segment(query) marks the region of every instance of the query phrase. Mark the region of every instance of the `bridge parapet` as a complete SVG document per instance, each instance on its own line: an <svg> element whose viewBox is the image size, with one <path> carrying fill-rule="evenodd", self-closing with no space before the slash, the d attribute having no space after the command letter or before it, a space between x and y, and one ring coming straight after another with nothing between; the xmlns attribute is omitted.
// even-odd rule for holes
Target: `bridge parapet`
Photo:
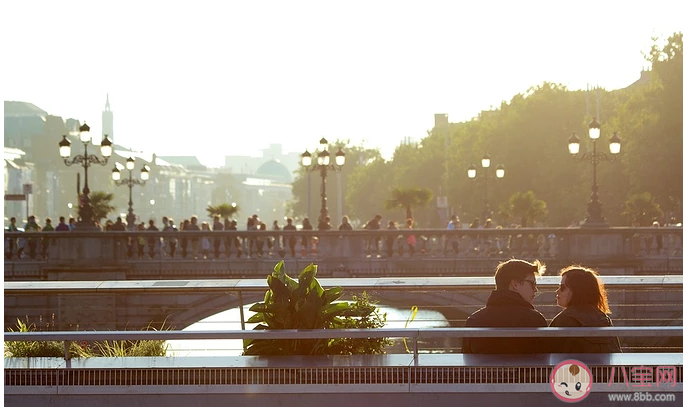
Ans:
<svg viewBox="0 0 683 407"><path fill-rule="evenodd" d="M582 405L599 406L607 404L609 393L634 393L641 390L660 395L660 400L675 401L683 392L676 382L683 374L683 353L667 353L492 355L427 354L415 353L398 355L296 356L180 357L58 359L54 358L5 358L5 401L11 405L29 406L50 404L59 406L88 405L159 404L176 407L191 403L205 405L306 405L347 406L351 403L404 406L420 405L451 406L455 404L523 406L533 403L547 405L558 402L551 392L550 381L555 367L566 360L577 359L590 369L592 380L590 394L582 401ZM343 337L376 337L393 336L414 339L424 336L558 337L565 336L666 335L683 336L683 327L670 327L658 333L655 328L477 328L370 330L245 331L229 332L96 332L12 333L6 335L6 340L94 340L153 339L180 337L208 338L227 337L285 339ZM642 369L652 369L651 378L643 378ZM666 381L659 374L663 368L668 374Z"/></svg>
<svg viewBox="0 0 683 407"><path fill-rule="evenodd" d="M683 228L617 228L595 229L541 228L509 229L414 230L418 243L412 253L405 242L406 231L284 231L98 232L5 233L5 241L16 241L15 247L23 247L21 258L10 256L6 245L5 279L43 280L54 279L70 279L59 273L65 270L86 271L106 267L123 278L134 279L146 278L237 277L269 271L277 260L284 259L298 269L312 261L321 265L321 272L331 276L422 275L453 275L480 271L490 274L497 263L512 257L529 259L538 258L554 266L560 267L574 263L588 264L613 274L631 274L653 270L657 273L669 270L683 271ZM31 239L37 244L32 256L28 243ZM201 250L203 239L210 250ZM72 279L87 279L76 274ZM47 248L43 257L42 244Z"/></svg>

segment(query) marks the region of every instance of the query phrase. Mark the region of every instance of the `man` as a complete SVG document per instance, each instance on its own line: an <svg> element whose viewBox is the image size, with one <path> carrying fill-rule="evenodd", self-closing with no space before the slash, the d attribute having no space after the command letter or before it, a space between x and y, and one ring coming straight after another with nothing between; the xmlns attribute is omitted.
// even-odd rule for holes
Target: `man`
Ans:
<svg viewBox="0 0 683 407"><path fill-rule="evenodd" d="M17 255L18 258L21 258L23 249L18 247L18 240L13 238L9 240L9 251L7 255L8 260L12 260L14 249L16 247L18 248ZM20 232L16 224L16 217L11 217L10 222L11 222L7 229L8 232Z"/></svg>
<svg viewBox="0 0 683 407"><path fill-rule="evenodd" d="M325 216L325 217L320 219L318 225L318 230L323 230L323 231L327 230L331 230L331 219L329 216Z"/></svg>
<svg viewBox="0 0 683 407"><path fill-rule="evenodd" d="M162 223L163 221L163 227L162 232L177 232L177 229L174 224L174 220L163 216ZM178 242L176 238L172 237L164 237L164 242L167 242L169 246L169 254L171 258L174 258Z"/></svg>
<svg viewBox="0 0 683 407"><path fill-rule="evenodd" d="M237 257L240 258L241 256L241 243L239 237L235 236L236 237L228 236L225 242L226 254L226 258L230 259L231 253L231 249L233 242L237 252ZM237 220L232 220L230 221L226 218L224 230L237 231Z"/></svg>
<svg viewBox="0 0 683 407"><path fill-rule="evenodd" d="M59 223L55 229L55 231L60 231L58 232L66 231L70 231L70 229L68 225L66 223L65 218L64 216L60 216L59 219Z"/></svg>
<svg viewBox="0 0 683 407"><path fill-rule="evenodd" d="M448 235L445 241L444 250L444 254L448 254L448 247L450 242L453 253L457 255L458 251L458 237L453 235ZM447 230L453 230L460 229L461 225L459 217L456 215L452 215L447 225Z"/></svg>
<svg viewBox="0 0 683 407"><path fill-rule="evenodd" d="M119 215L111 226L110 231L125 231L127 225L123 223L122 219ZM132 258L133 254L133 241L131 238L125 237L123 243L126 248L128 258Z"/></svg>
<svg viewBox="0 0 683 407"><path fill-rule="evenodd" d="M41 227L36 223L35 216L31 215L28 220L24 227L25 232L37 232L41 231ZM34 238L27 238L27 242L31 259L35 259L37 255L37 245L38 241Z"/></svg>
<svg viewBox="0 0 683 407"><path fill-rule="evenodd" d="M149 251L149 255L152 260L155 256L157 247L160 243L158 238L150 238L148 239ZM157 232L159 231L158 227L155 226L155 222L152 218L148 221L149 225L146 230L149 231L153 232Z"/></svg>
<svg viewBox="0 0 683 407"><path fill-rule="evenodd" d="M214 254L215 259L218 259L220 255L221 237L213 238ZM224 226L220 221L220 217L218 216L214 216L213 221L213 231L222 231L224 230Z"/></svg>
<svg viewBox="0 0 683 407"><path fill-rule="evenodd" d="M291 235L288 240L288 245L290 249L291 257L295 259L295 249L297 241L297 237L295 235ZM293 223L293 219L291 218L287 218L287 224L283 228L284 231L291 231L295 232L297 230L295 225Z"/></svg>
<svg viewBox="0 0 683 407"><path fill-rule="evenodd" d="M189 222L183 230L191 232L196 231L200 231L200 228L198 224L198 220L197 216L192 216ZM190 242L192 254L193 259L197 259L199 255L199 238L193 238Z"/></svg>
<svg viewBox="0 0 683 407"><path fill-rule="evenodd" d="M42 241L42 257L43 259L47 259L48 253L48 249L50 242L48 238L43 238ZM45 225L42 229L43 232L54 232L55 228L53 227L51 218L47 217L45 221Z"/></svg>
<svg viewBox="0 0 683 407"><path fill-rule="evenodd" d="M491 294L487 302L486 306L473 313L467 320L465 326L470 327L548 327L545 317L533 307L532 303L537 292L536 277L542 275L546 267L538 259L532 263L522 260L512 259L498 265L495 275L496 288ZM518 338L463 338L463 353L492 354L545 353L545 342L542 338L526 337Z"/></svg>
<svg viewBox="0 0 683 407"><path fill-rule="evenodd" d="M367 222L363 228L367 230L380 230L382 216L377 213L373 219ZM367 244L367 249L369 257L372 255L372 249L373 249L372 245L374 242L374 248L376 252L378 257L380 256L379 250L379 246L380 236L369 237Z"/></svg>
<svg viewBox="0 0 683 407"><path fill-rule="evenodd" d="M126 229L126 225L122 222L122 218L120 216L116 218L116 222L112 225L111 230L112 231L125 231ZM60 216L60 222L62 218Z"/></svg>

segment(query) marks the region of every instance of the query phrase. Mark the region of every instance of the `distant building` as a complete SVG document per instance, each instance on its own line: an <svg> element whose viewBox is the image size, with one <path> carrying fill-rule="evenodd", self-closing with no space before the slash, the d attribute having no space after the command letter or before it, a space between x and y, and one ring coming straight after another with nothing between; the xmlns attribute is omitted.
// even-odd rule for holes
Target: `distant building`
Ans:
<svg viewBox="0 0 683 407"><path fill-rule="evenodd" d="M113 117L113 113L111 110L109 99L109 95L107 94L104 111L102 113L102 139L106 134L112 143L115 141L114 136Z"/></svg>
<svg viewBox="0 0 683 407"><path fill-rule="evenodd" d="M262 149L262 157L244 156L225 156L225 164L224 168L231 173L242 174L253 174L264 164L269 161L275 160L282 164L290 174L291 177L299 167L302 152L288 153L284 153L281 144L271 144L268 148Z"/></svg>
<svg viewBox="0 0 683 407"><path fill-rule="evenodd" d="M23 194L23 185L31 182L33 171L33 165L26 162L23 158L26 153L20 149L4 147L4 195L19 195ZM26 218L26 201L4 200L4 227L8 226L10 217L16 217L18 221L17 223L23 225Z"/></svg>
<svg viewBox="0 0 683 407"><path fill-rule="evenodd" d="M46 133L47 112L30 103L15 101L4 101L4 147L20 149L25 152L25 160L33 160L33 152L38 143L44 141L40 138Z"/></svg>
<svg viewBox="0 0 683 407"><path fill-rule="evenodd" d="M108 218L112 219L121 214L125 217L128 207L129 189L125 186L116 186L110 175L117 162L124 178L131 175L122 166L129 157L136 159L132 177L139 180L141 167L148 164L150 177L144 186L134 185L132 193L134 211L139 221L158 220L163 216L173 217L177 224L195 215L204 220L208 220L207 206L235 202L242 208L236 219L243 219L256 213L270 226L273 220L285 218L287 203L291 198L293 172L298 168L300 154L282 154L282 146L276 143L263 150L263 157L226 157L226 163L230 163L230 171L208 168L193 156L158 156L123 147L114 143L114 152L106 165L92 165L87 172L90 191L103 191L115 194L112 204L116 209ZM23 184L32 184L33 192L29 199L29 210L41 223L46 217L77 216L78 195L84 185L83 167L78 164L67 166L59 155L58 144L64 134L72 143L72 157L84 154L84 148L75 133L82 124L77 120L51 115L31 103L10 101L5 101L5 162L4 169L6 194L21 194ZM113 114L108 94L101 120L103 135L107 134L113 142ZM5 201L5 215L23 220L26 216L26 201ZM95 136L87 152L99 156L99 137ZM245 227L240 220L240 228Z"/></svg>

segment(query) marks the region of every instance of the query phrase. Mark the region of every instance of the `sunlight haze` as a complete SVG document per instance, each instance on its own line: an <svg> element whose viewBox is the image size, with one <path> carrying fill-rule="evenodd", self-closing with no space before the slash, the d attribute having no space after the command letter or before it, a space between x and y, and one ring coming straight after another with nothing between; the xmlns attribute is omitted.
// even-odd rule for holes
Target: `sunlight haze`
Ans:
<svg viewBox="0 0 683 407"><path fill-rule="evenodd" d="M434 113L447 113L451 122L465 121L544 81L563 84L574 90L597 85L609 90L627 86L638 79L641 69L649 67L642 54L648 52L654 36L664 40L674 32L683 30L683 1L527 1L427 1L423 2L355 1L344 2L124 1L103 3L86 1L32 1L3 3L3 49L2 99L33 103L50 114L88 122L97 141L101 132L101 114L108 93L114 117L114 141L120 145L161 155L197 155L206 165L222 166L226 155L255 155L272 143L281 143L287 153L315 149L319 138L347 140L370 147L379 147L387 159L403 139L421 140L433 125Z"/></svg>

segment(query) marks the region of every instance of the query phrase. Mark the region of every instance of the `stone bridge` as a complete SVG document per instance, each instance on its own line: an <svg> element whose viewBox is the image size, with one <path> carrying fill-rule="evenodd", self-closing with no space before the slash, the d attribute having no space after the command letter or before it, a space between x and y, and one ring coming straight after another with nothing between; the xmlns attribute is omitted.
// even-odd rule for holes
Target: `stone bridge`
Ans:
<svg viewBox="0 0 683 407"><path fill-rule="evenodd" d="M262 300L267 287L265 280L214 280L78 281L5 282L5 330L15 327L17 318L27 318L44 330L138 330L150 326L157 328L164 326L179 330L217 313ZM319 278L322 287L343 286L346 300L354 293L367 292L383 306L408 308L413 305L442 313L452 326L462 326L466 317L484 304L494 284L492 277L464 277L398 278ZM656 326L683 325L683 275L673 276L603 276L609 295L615 325L652 325ZM559 276L539 278L539 294L535 302L536 306L549 320L560 311L555 302L554 291L559 283ZM656 346L673 346L683 350L683 344L669 344L670 338L663 338Z"/></svg>

